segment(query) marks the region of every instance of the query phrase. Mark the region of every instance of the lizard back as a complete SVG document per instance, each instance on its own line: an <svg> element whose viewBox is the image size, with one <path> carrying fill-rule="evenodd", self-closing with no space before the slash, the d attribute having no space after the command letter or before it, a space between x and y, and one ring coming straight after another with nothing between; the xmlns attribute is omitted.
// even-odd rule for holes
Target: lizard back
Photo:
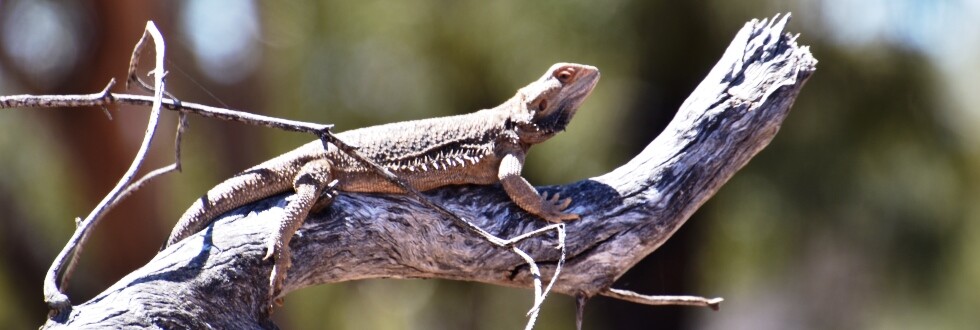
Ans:
<svg viewBox="0 0 980 330"><path fill-rule="evenodd" d="M511 129L506 112L495 109L489 109L467 114L386 124L347 131L337 134L338 138L358 146L358 152L408 181L415 188L423 191L447 185L464 184L491 184L497 182L497 168L500 162L495 150L500 139L505 139ZM333 164L332 173L338 181L338 189L343 191L360 192L401 193L401 189L336 149L326 153Z"/></svg>

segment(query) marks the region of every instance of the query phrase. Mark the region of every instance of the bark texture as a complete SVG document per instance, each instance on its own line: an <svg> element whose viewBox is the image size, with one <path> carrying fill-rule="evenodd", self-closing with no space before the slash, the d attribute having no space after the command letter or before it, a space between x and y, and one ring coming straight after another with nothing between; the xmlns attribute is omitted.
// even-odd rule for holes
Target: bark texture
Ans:
<svg viewBox="0 0 980 330"><path fill-rule="evenodd" d="M788 16L746 23L718 63L687 100L667 128L634 159L607 174L566 185L539 188L542 192L559 193L574 200L568 211L583 215L581 220L567 223L568 260L553 291L564 294L592 296L609 287L617 278L666 241L712 195L773 138L816 62L806 47L797 46L795 36L783 32ZM207 229L159 253L155 258L88 302L75 306L64 320L49 320L45 328L202 328L275 329L262 310L273 260L263 260L265 238L275 229L290 195L284 193L227 213ZM314 285L370 278L440 278L530 288L532 279L527 264L510 250L497 248L405 196L341 193L329 208L311 215L292 241L293 264L284 288L286 292ZM518 209L498 185L449 187L426 193L433 200L501 238L509 238L543 226L547 223ZM555 234L524 242L519 246L535 258L546 280L551 275L560 252L555 249Z"/></svg>

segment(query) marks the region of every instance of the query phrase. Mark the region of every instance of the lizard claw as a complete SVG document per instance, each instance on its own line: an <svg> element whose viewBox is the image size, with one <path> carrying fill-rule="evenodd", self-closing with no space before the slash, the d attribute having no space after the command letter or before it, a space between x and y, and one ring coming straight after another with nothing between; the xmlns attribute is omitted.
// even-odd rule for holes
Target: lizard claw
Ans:
<svg viewBox="0 0 980 330"><path fill-rule="evenodd" d="M268 315L272 315L276 306L282 306L283 298L276 298L280 291L285 278L286 272L290 266L290 255L289 251L278 247L275 239L269 239L266 245L266 253L262 260L268 260L274 257L275 262L269 278L269 289L267 297L267 302L266 306Z"/></svg>
<svg viewBox="0 0 980 330"><path fill-rule="evenodd" d="M291 267L291 253L286 249L281 249L276 253L275 264L269 277L270 282L267 305L269 314L271 315L275 306L282 306L283 302L283 298L277 298L277 297L281 291L286 275L287 270Z"/></svg>
<svg viewBox="0 0 980 330"><path fill-rule="evenodd" d="M275 253L276 249L276 242L273 240L268 240L266 244L266 253L262 259L263 260L267 260L272 257Z"/></svg>

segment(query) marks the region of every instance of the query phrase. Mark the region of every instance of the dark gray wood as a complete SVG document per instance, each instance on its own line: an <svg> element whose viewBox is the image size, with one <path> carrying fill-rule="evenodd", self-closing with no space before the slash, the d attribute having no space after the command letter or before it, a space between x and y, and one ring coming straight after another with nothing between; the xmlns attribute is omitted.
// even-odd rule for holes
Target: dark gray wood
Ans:
<svg viewBox="0 0 980 330"><path fill-rule="evenodd" d="M715 192L773 138L816 62L807 48L796 45L796 37L783 32L789 16L746 23L718 63L687 100L664 132L628 163L604 175L561 186L544 187L539 190L574 198L569 211L581 214L583 219L567 224L568 260L554 291L563 294L592 296L609 286L627 270L666 241ZM276 328L263 313L272 261L263 259L263 240L273 231L289 195L285 193L230 212L206 230L160 252L155 258L88 302L73 307L66 320L49 320L45 327L96 328ZM325 210L310 217L292 242L293 264L283 290L287 292L314 285L370 278L441 278L531 288L528 264L509 250L497 248L405 196L343 193ZM509 238L545 225L544 221L528 215L512 204L499 186L446 187L426 194L434 200L499 237ZM555 247L555 234L525 242L519 246L536 259L546 279L551 275L559 255Z"/></svg>

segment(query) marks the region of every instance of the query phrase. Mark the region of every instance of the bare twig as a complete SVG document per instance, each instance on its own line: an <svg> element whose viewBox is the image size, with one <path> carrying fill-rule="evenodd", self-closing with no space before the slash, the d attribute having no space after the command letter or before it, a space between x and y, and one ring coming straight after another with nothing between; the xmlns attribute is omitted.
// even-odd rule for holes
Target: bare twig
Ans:
<svg viewBox="0 0 980 330"><path fill-rule="evenodd" d="M128 186L120 195L119 200L124 199L150 181L154 179L175 171L181 171L181 143L183 134L188 124L186 111L182 111L180 105L180 101L167 91L163 90L164 95L174 100L178 113L178 125L175 134L175 158L174 163L154 170L149 172L139 179ZM145 38L141 38L137 43L132 53L128 70L126 84L128 90L131 82L137 82L139 87L152 93L156 90L139 78L137 70L143 48L145 44Z"/></svg>
<svg viewBox="0 0 980 330"><path fill-rule="evenodd" d="M182 135L187 125L187 118L186 113L180 112L178 120L178 126L175 138L175 161L171 164L154 170L149 172L139 179L128 186L120 195L118 200L122 200L141 188L150 181L166 174L173 172L180 172L182 168L181 163L181 145Z"/></svg>
<svg viewBox="0 0 980 330"><path fill-rule="evenodd" d="M724 299L719 297L713 298L707 298L696 296L657 296L645 295L626 290L610 288L599 292L600 295L641 304L658 306L665 305L681 305L688 306L707 307L717 311L721 303Z"/></svg>
<svg viewBox="0 0 980 330"><path fill-rule="evenodd" d="M557 280L565 261L567 252L566 250L565 241L566 233L564 224L555 224L555 229L558 236L557 241L557 248L560 249L560 256L555 268L554 273L548 285L541 294L541 299L537 301L528 314L536 313L541 308L541 304L543 304L544 300L553 287ZM520 236L528 236L536 231L530 233L522 235ZM547 226L541 229L549 229Z"/></svg>
<svg viewBox="0 0 980 330"><path fill-rule="evenodd" d="M163 68L164 52L165 48L162 37L151 20L147 25L142 40L152 37L154 40L156 56L156 67L153 72L155 91L150 114L145 135L140 147L129 168L118 183L90 214L78 225L74 234L53 262L45 278L44 285L45 302L52 308L52 318L67 315L66 311L71 307L67 296L61 292L65 288L77 262L77 258L80 254L91 230L97 225L103 214L109 210L117 201L122 191L133 179L141 166L152 143L153 137L158 125L161 114L165 72Z"/></svg>
<svg viewBox="0 0 980 330"><path fill-rule="evenodd" d="M22 95L0 96L0 108L27 107L49 108L54 107L103 107L114 104L122 104L140 106L151 106L154 98L149 96L120 93L111 93L105 90L103 92L88 94L64 95ZM184 111L208 118L245 123L251 125L274 128L289 131L313 134L319 136L321 132L333 127L334 125L310 123L277 118L204 105L195 103L178 101L170 98L162 98L163 109L174 111Z"/></svg>
<svg viewBox="0 0 980 330"><path fill-rule="evenodd" d="M576 320L575 322L576 326L576 330L582 330L582 325L583 323L585 306L589 299L589 296L585 294L580 292L575 295L576 303Z"/></svg>

